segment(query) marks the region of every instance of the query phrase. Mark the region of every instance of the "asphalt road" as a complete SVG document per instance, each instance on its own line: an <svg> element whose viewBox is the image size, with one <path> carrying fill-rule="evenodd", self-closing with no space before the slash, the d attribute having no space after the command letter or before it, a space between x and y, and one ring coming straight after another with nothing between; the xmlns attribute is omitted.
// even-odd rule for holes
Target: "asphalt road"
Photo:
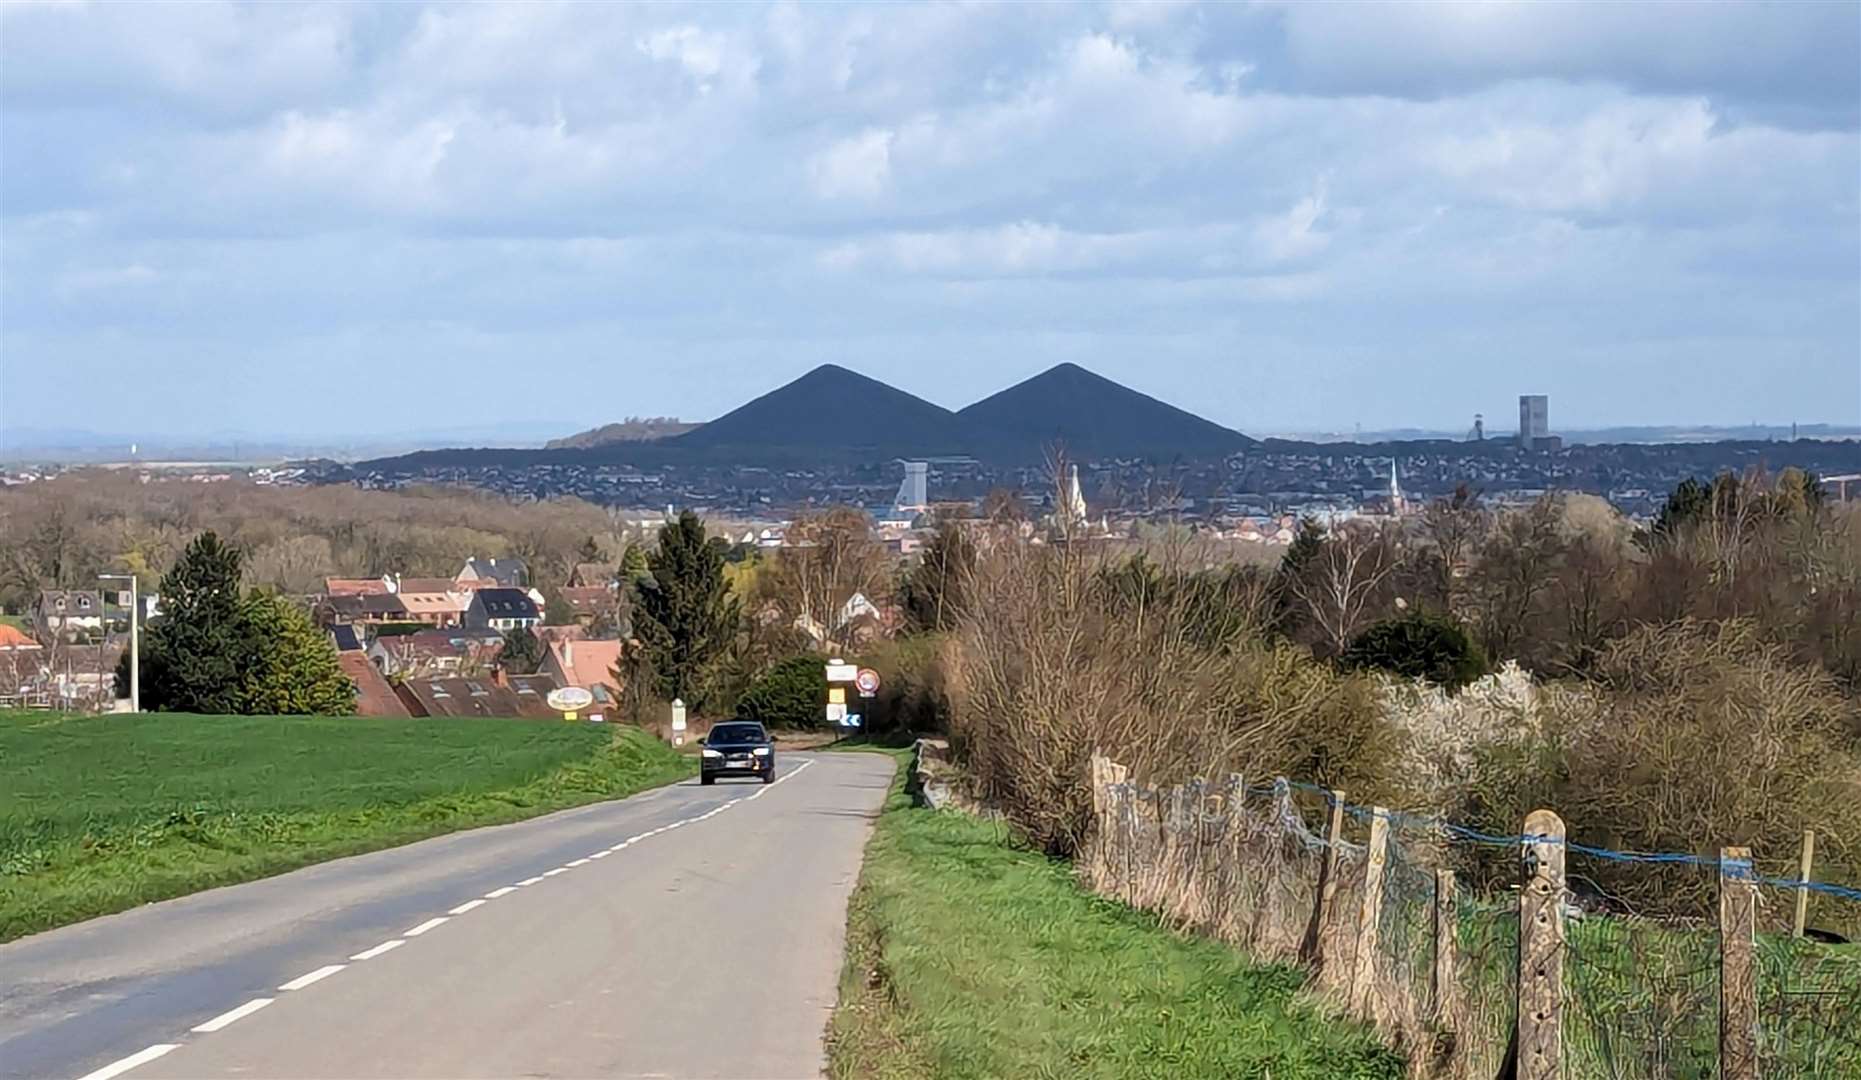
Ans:
<svg viewBox="0 0 1861 1080"><path fill-rule="evenodd" d="M824 1066L822 1035L837 994L847 898L856 881L865 841L889 785L893 762L873 754L782 755L778 782L687 783L511 825L474 830L148 906L0 946L0 1078L344 1077L816 1077Z"/></svg>

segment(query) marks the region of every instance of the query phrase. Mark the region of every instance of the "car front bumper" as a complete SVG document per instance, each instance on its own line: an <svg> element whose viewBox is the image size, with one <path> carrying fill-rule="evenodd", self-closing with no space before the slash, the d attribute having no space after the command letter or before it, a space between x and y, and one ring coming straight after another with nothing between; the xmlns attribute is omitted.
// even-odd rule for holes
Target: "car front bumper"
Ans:
<svg viewBox="0 0 1861 1080"><path fill-rule="evenodd" d="M754 758L747 762L724 759L704 759L701 764L702 774L708 776L761 776L771 773L774 768L774 759L772 755L766 758Z"/></svg>

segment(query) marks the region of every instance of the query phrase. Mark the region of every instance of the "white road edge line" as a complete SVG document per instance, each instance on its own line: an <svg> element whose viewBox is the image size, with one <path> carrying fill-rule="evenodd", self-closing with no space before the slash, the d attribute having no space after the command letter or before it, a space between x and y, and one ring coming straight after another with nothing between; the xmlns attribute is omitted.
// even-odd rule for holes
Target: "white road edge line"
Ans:
<svg viewBox="0 0 1861 1080"><path fill-rule="evenodd" d="M625 843L630 844L640 841L651 834L643 833L641 834L637 834L628 838Z"/></svg>
<svg viewBox="0 0 1861 1080"><path fill-rule="evenodd" d="M517 887L526 887L540 882L544 879L542 875L537 875L523 880L516 883Z"/></svg>
<svg viewBox="0 0 1861 1080"><path fill-rule="evenodd" d="M439 916L428 920L404 932L404 936L409 937L419 936L449 921L449 916Z"/></svg>
<svg viewBox="0 0 1861 1080"><path fill-rule="evenodd" d="M375 958L404 944L406 940L397 938L389 940L350 957L351 961L363 961Z"/></svg>
<svg viewBox="0 0 1861 1080"><path fill-rule="evenodd" d="M604 849L590 854L587 858L591 860L603 859L612 853L608 849Z"/></svg>
<svg viewBox="0 0 1861 1080"><path fill-rule="evenodd" d="M347 966L343 964L332 964L320 968L299 977L278 987L280 991L293 991L305 988L342 970Z"/></svg>
<svg viewBox="0 0 1861 1080"><path fill-rule="evenodd" d="M568 867L564 866L546 871L542 877L551 877L568 871Z"/></svg>
<svg viewBox="0 0 1861 1080"><path fill-rule="evenodd" d="M141 1065L157 1059L178 1048L180 1044L157 1044L87 1074L79 1080L108 1080Z"/></svg>
<svg viewBox="0 0 1861 1080"><path fill-rule="evenodd" d="M517 886L504 886L485 894L485 899L497 899L516 891Z"/></svg>
<svg viewBox="0 0 1861 1080"><path fill-rule="evenodd" d="M448 914L454 916L462 915L484 905L487 901L482 898L478 898L469 901L449 910Z"/></svg>
<svg viewBox="0 0 1861 1080"><path fill-rule="evenodd" d="M275 999L267 997L256 998L190 1029L195 1033L210 1033L215 1032L250 1014L259 1010L272 1003Z"/></svg>
<svg viewBox="0 0 1861 1080"><path fill-rule="evenodd" d="M586 864L590 860L586 858L580 858L564 864L566 868L572 868L581 866Z"/></svg>

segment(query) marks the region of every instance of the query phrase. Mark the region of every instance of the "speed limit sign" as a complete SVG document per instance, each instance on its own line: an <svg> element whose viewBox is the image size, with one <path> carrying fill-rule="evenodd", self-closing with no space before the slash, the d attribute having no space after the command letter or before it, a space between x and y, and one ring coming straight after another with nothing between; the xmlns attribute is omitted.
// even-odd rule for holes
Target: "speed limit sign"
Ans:
<svg viewBox="0 0 1861 1080"><path fill-rule="evenodd" d="M875 670L868 668L860 668L854 681L856 686L862 696L869 697L875 694L880 684L880 677Z"/></svg>

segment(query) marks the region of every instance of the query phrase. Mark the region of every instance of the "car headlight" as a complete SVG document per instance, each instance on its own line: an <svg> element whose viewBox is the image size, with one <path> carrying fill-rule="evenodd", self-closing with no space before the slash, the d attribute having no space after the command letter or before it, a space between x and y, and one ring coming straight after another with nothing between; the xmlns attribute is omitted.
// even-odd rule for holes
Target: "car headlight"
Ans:
<svg viewBox="0 0 1861 1080"><path fill-rule="evenodd" d="M721 758L724 754L714 749L706 748L702 750L702 756L706 758Z"/></svg>
<svg viewBox="0 0 1861 1080"><path fill-rule="evenodd" d="M753 749L753 753L757 756L767 756L771 753L771 749L767 747L758 747Z"/></svg>

